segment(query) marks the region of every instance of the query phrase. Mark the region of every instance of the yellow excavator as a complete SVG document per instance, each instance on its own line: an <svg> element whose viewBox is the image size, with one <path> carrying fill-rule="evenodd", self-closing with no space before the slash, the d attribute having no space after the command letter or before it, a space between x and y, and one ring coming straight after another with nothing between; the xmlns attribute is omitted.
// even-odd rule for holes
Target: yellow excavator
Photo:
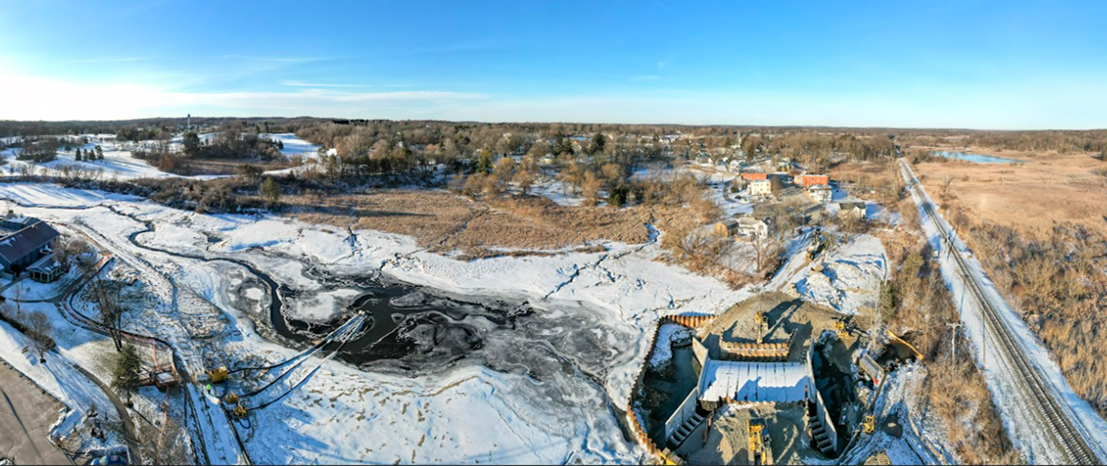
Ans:
<svg viewBox="0 0 1107 466"><path fill-rule="evenodd" d="M870 414L864 416L862 424L863 429L864 433L870 435L875 432L875 417Z"/></svg>
<svg viewBox="0 0 1107 466"><path fill-rule="evenodd" d="M756 465L771 465L773 460L768 444L768 435L764 419L749 419L747 422L749 447L748 451L749 457L749 464Z"/></svg>

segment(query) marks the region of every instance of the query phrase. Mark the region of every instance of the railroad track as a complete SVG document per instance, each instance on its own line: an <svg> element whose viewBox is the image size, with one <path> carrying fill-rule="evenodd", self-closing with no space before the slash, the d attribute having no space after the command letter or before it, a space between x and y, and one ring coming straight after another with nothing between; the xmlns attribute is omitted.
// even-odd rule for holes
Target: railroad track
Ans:
<svg viewBox="0 0 1107 466"><path fill-rule="evenodd" d="M962 255L953 247L954 241L949 232L937 221L938 215L931 201L919 195L920 203L927 215L931 216L943 241L949 249L957 264L957 269L969 291L978 302L983 312L986 334L989 326L993 329L994 340L1007 362L1020 376L1016 382L1029 397L1037 402L1033 410L1041 423L1039 428L1048 428L1054 435L1054 441L1066 458L1064 463L1091 465L1102 463L1083 435L1043 378L1039 370L1022 350L1009 326L985 294ZM919 183L906 160L900 159L905 173L910 175L912 185Z"/></svg>

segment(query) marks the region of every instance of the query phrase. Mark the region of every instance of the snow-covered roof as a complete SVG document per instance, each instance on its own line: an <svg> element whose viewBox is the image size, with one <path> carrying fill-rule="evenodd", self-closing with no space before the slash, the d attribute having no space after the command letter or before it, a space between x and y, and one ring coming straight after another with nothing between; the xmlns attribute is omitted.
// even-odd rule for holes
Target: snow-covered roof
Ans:
<svg viewBox="0 0 1107 466"><path fill-rule="evenodd" d="M51 253L44 256L29 266L27 270L31 272L37 272L43 274L51 274L59 265L55 259L54 253Z"/></svg>
<svg viewBox="0 0 1107 466"><path fill-rule="evenodd" d="M38 222L0 240L0 262L6 266L17 262L33 252L38 250L45 246L55 239L59 234L55 229L45 222Z"/></svg>
<svg viewBox="0 0 1107 466"><path fill-rule="evenodd" d="M805 400L806 391L814 389L804 363L756 362L748 362L708 360L701 380L700 399L706 401L717 401L727 398L738 401L792 402Z"/></svg>

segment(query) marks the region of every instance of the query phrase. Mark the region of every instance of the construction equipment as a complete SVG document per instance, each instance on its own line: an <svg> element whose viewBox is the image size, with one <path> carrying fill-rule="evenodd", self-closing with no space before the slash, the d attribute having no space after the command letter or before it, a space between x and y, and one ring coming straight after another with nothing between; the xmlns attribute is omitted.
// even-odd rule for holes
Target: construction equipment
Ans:
<svg viewBox="0 0 1107 466"><path fill-rule="evenodd" d="M870 414L864 416L862 424L863 429L864 433L870 435L875 432L875 417Z"/></svg>
<svg viewBox="0 0 1107 466"><path fill-rule="evenodd" d="M226 366L221 366L216 369L210 370L207 371L208 378L210 383L221 383L225 381L228 375L228 370Z"/></svg>
<svg viewBox="0 0 1107 466"><path fill-rule="evenodd" d="M234 405L238 403L239 399L238 395L233 392L229 392L224 398L224 402L228 405Z"/></svg>
<svg viewBox="0 0 1107 466"><path fill-rule="evenodd" d="M763 341L764 330L767 325L768 321L767 316L765 311L758 311L755 316L757 343L762 345Z"/></svg>
<svg viewBox="0 0 1107 466"><path fill-rule="evenodd" d="M237 405L232 409L232 413L236 419L241 419L245 418L248 412L247 408L239 401Z"/></svg>
<svg viewBox="0 0 1107 466"><path fill-rule="evenodd" d="M769 438L766 426L765 421L761 419L749 419L747 422L749 445L748 451L749 459L749 464L756 465L771 465L773 460L769 444Z"/></svg>
<svg viewBox="0 0 1107 466"><path fill-rule="evenodd" d="M812 261L819 253L823 251L827 243L826 233L816 233L816 235L807 248L807 258Z"/></svg>
<svg viewBox="0 0 1107 466"><path fill-rule="evenodd" d="M834 324L834 328L840 340L844 340L849 334L849 333L846 329L845 321L841 320L836 320Z"/></svg>

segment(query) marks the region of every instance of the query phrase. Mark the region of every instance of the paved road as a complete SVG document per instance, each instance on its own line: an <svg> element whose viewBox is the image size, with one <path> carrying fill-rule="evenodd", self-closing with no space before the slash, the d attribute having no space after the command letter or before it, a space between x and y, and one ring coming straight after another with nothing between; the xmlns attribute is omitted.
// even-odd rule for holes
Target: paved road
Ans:
<svg viewBox="0 0 1107 466"><path fill-rule="evenodd" d="M63 404L45 393L24 376L4 363L0 363L0 457L9 458L16 464L74 464L64 452L49 442L48 437L51 426L58 420L59 410L63 408Z"/></svg>

